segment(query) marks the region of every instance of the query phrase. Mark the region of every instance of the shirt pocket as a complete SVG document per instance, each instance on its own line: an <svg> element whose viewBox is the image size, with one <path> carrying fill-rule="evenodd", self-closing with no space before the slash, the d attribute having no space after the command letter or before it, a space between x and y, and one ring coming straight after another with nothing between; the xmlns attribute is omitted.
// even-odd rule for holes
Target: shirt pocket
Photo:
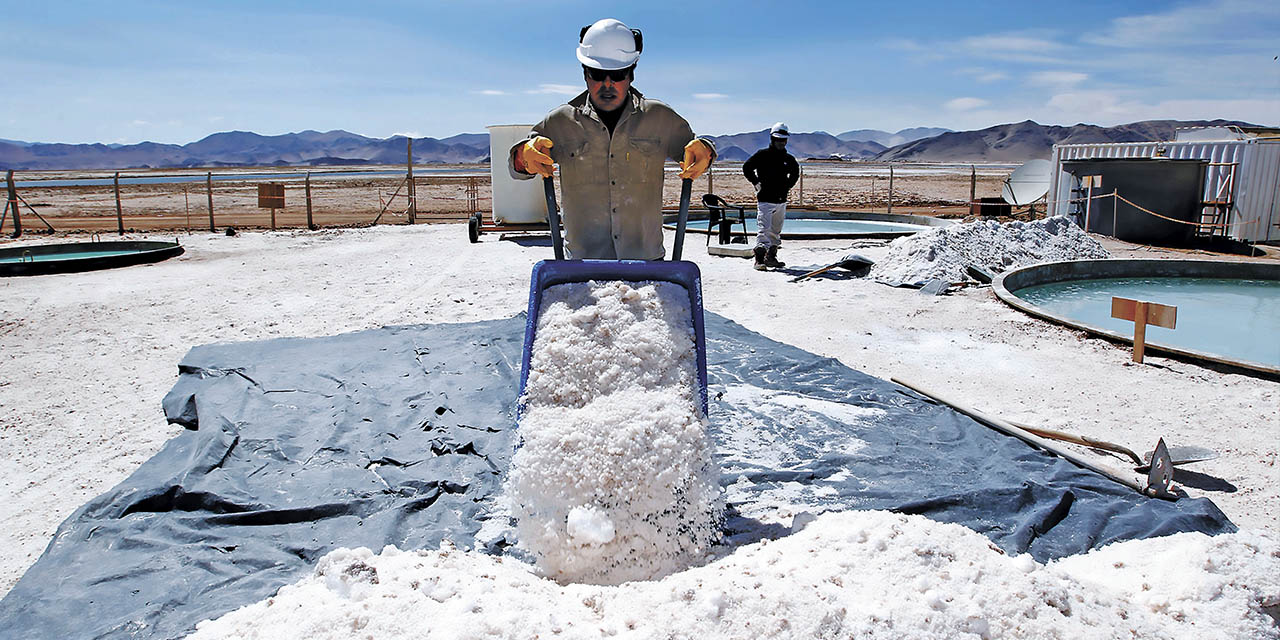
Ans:
<svg viewBox="0 0 1280 640"><path fill-rule="evenodd" d="M591 149L591 145L589 141L579 139L575 140L569 140L565 142L560 150L560 158L558 161L562 168L572 166L582 169L590 166L589 156Z"/></svg>
<svg viewBox="0 0 1280 640"><path fill-rule="evenodd" d="M627 160L628 167L632 169L641 181L661 180L661 175L665 161L665 155L663 151L662 139L654 137L634 137L629 139L627 152L630 156Z"/></svg>

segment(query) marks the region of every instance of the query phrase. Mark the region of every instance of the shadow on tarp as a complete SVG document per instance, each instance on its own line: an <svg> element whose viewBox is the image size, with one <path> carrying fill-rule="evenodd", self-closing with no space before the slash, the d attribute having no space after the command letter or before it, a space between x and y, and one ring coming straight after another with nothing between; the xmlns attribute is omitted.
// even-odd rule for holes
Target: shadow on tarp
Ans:
<svg viewBox="0 0 1280 640"><path fill-rule="evenodd" d="M0 638L177 638L192 632L196 623L262 599L309 574L320 556L338 547L433 549L446 540L498 553L511 543L509 518L494 502L513 449L513 420L525 318L482 322L386 328L330 337L197 346L179 365L181 377L163 402L169 420L189 426L120 485L87 503L61 525L49 547L0 604ZM838 509L888 509L969 526L1009 553L1029 552L1039 561L1082 552L1115 541L1193 531L1215 534L1235 529L1208 499L1153 500L996 432L882 379L771 340L711 313L706 324L713 434L732 513L727 539L736 544L785 534L789 528L751 518L780 502L814 512Z"/></svg>

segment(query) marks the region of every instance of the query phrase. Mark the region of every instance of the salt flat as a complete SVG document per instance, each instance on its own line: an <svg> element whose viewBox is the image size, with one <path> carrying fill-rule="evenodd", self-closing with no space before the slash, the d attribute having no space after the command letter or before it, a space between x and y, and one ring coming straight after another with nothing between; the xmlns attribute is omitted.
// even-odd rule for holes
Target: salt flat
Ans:
<svg viewBox="0 0 1280 640"><path fill-rule="evenodd" d="M486 235L480 244L468 244L463 226L454 224L299 232L252 232L233 237L211 234L181 236L187 254L153 265L78 274L0 279L0 520L6 523L5 543L0 549L0 593L6 593L44 549L57 525L81 504L124 479L181 428L164 423L159 401L176 380L178 360L194 345L289 336L321 336L389 325L458 322L508 317L525 310L531 265L551 254L548 246L525 246ZM1131 364L1127 349L1031 318L998 302L987 288L970 288L948 296L932 297L863 279L790 282L784 274L754 271L747 260L706 256L693 235L685 251L702 268L705 307L765 335L882 378L897 377L938 390L986 412L1022 422L1102 438L1145 451L1162 435L1168 442L1212 446L1223 455L1194 469L1217 480L1211 490L1187 489L1192 495L1212 498L1236 524L1270 540L1280 537L1280 383L1149 355L1145 365ZM851 250L851 242L835 240L785 244L781 257L793 265L831 263ZM1187 257L1185 253L1106 242L1116 257ZM852 249L876 260L888 250L880 244Z"/></svg>

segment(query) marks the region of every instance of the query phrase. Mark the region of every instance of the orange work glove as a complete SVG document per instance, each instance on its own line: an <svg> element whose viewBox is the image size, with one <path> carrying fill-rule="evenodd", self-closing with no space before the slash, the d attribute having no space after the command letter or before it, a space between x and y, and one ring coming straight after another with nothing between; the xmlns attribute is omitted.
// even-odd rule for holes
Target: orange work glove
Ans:
<svg viewBox="0 0 1280 640"><path fill-rule="evenodd" d="M536 136L517 149L515 161L517 170L530 174L535 174L545 177L552 177L554 173L554 162L547 152L553 147L553 141L543 136Z"/></svg>
<svg viewBox="0 0 1280 640"><path fill-rule="evenodd" d="M713 152L710 146L702 140L695 138L684 147L684 154L679 175L683 179L696 179L708 169L713 159Z"/></svg>

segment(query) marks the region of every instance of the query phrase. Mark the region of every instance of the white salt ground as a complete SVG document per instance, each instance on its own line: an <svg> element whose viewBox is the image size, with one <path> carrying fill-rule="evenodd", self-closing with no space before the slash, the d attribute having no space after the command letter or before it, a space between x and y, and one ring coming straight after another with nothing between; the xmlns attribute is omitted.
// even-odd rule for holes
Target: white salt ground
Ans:
<svg viewBox="0 0 1280 640"><path fill-rule="evenodd" d="M741 547L711 563L657 580L612 586L564 585L537 577L520 561L460 551L446 544L440 550L408 553L387 546L378 556L366 549L334 551L321 560L313 575L281 590L276 596L199 625L192 638L292 639L407 638L696 638L700 640L782 638L878 638L904 640L947 638L1111 639L1280 638L1280 632L1260 606L1280 593L1280 542L1269 536L1248 532L1212 537L1184 533L1151 541L1121 543L1043 566L1026 555L1007 557L971 529L912 516L873 511L823 514L790 536Z"/></svg>
<svg viewBox="0 0 1280 640"><path fill-rule="evenodd" d="M718 536L723 505L698 391L695 344L688 291L673 283L590 282L556 285L543 292L518 433L522 443L513 458L506 485L521 549L531 552L541 572L560 581L612 584L667 575L703 559Z"/></svg>
<svg viewBox="0 0 1280 640"><path fill-rule="evenodd" d="M877 281L893 285L913 284L936 278L951 283L967 281L966 267L973 265L997 273L1033 263L1110 257L1104 247L1063 216L1027 222L1014 221L1004 224L989 220L938 227L896 240L890 244L888 253L871 268L870 276Z"/></svg>
<svg viewBox="0 0 1280 640"><path fill-rule="evenodd" d="M464 322L510 317L526 307L530 267L549 253L547 248L486 239L471 245L461 224L295 232L197 233L181 238L188 253L161 263L106 271L0 280L0 519L7 529L0 551L0 594L6 593L46 547L57 525L83 503L123 480L183 428L165 424L158 404L177 379L176 364L193 345L295 336L327 336L388 325ZM885 379L895 376L944 392L995 415L1147 449L1161 436L1171 443L1213 446L1222 456L1190 467L1200 480L1184 486L1192 497L1213 499L1243 531L1210 539L1193 534L1124 543L1062 564L1091 594L1121 589L1134 602L1167 596L1169 610L1196 609L1175 627L1180 637L1275 638L1275 630L1257 631L1238 599L1245 592L1277 597L1274 543L1280 527L1280 384L1148 353L1146 365L1133 365L1128 349L1023 315L978 286L936 298L870 281L817 278L790 284L784 274L753 271L748 261L708 256L686 245L686 256L700 264L706 308L769 337ZM470 618L465 600L436 594L453 607L442 623L466 618L471 626L450 636L461 637L535 615L596 632L606 618L625 629L624 606L649 625L696 629L713 604L725 604L750 567L716 563L670 576L662 581L616 587L564 587L530 576L528 567L506 559L495 571L494 559L453 551L446 561L431 553L439 580L463 580L458 593L503 592L506 598L484 604L485 620ZM261 621L243 620L243 637L294 637L311 628L311 637L396 637L394 628L422 636L433 626L389 599L343 601L330 593L311 602L284 594L294 611L258 603L252 611L275 609ZM912 587L915 535L884 540L888 551L908 562L903 572L878 565L874 555L850 575L879 585L863 597L880 608L876 615L911 628L924 593ZM744 621L763 620L775 585L780 590L778 610L790 611L787 598L821 582L810 577L824 558L779 540L761 547L795 555L797 582L768 582L757 606L738 604L726 610ZM784 244L785 261L798 265L828 265L852 250L883 263L889 248L873 243L827 240ZM1242 260L1231 256L1139 246L1100 238L1112 256L1128 258ZM784 523L807 508L781 487L765 499L757 498L751 517ZM976 613L998 621L1008 600L1019 597L1034 609L1038 593L1007 585L984 588ZM655 585L686 585L695 592L683 609L625 599ZM841 547L847 526L821 528L816 523L797 535L816 550ZM394 560L387 554L368 562L380 568L382 589L396 590L390 563L420 561L415 553ZM602 614L574 599L548 599L561 594L612 594ZM498 533L506 523L502 504L494 504L482 531ZM993 552L972 559L1003 575L1006 556ZM818 606L786 619L799 627ZM279 620L287 614L300 622L287 630ZM523 635L516 625L491 635ZM232 626L224 621L215 635L230 636ZM1226 620L1189 627L1187 620ZM23 238L24 244L68 239ZM945 549L950 538L929 533ZM158 239L133 233L124 239ZM1133 604L1130 616L1146 616Z"/></svg>

